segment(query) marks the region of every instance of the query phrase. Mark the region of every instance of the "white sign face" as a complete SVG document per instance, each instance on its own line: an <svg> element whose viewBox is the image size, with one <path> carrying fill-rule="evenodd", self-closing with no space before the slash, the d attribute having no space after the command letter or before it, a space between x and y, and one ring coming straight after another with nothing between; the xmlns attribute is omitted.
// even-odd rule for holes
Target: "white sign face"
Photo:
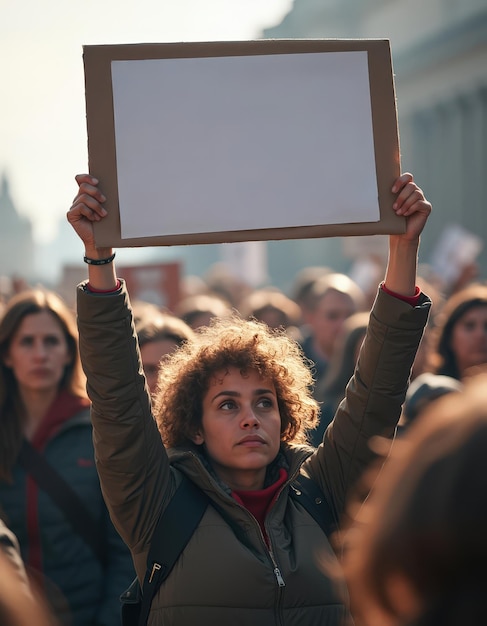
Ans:
<svg viewBox="0 0 487 626"><path fill-rule="evenodd" d="M141 237L380 221L375 161L367 51L342 51L334 52L111 61L116 154L121 230L122 239Z"/></svg>

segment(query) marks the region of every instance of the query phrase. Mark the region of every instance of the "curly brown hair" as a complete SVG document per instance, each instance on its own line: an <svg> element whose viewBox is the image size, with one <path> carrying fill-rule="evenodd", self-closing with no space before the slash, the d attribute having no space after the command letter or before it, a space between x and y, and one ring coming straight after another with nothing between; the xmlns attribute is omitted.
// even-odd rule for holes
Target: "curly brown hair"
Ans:
<svg viewBox="0 0 487 626"><path fill-rule="evenodd" d="M195 434L201 428L203 398L215 373L235 366L243 373L254 370L261 376L272 381L275 387L281 419L281 441L294 444L307 443L307 431L315 427L318 419L319 407L311 393L313 380L308 361L297 343L288 337L283 330L271 330L265 324L255 320L244 320L236 313L227 318L213 320L209 326L201 328L192 340L186 343L165 359L160 369L157 391L154 402L154 414L164 442L167 447L176 447L190 444Z"/></svg>

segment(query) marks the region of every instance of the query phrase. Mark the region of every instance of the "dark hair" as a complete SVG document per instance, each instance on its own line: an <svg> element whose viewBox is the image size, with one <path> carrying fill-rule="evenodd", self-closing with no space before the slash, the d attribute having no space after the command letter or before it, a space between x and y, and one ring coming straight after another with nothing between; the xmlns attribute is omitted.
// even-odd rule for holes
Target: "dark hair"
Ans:
<svg viewBox="0 0 487 626"><path fill-rule="evenodd" d="M17 382L11 369L4 364L4 360L9 350L10 344L21 323L26 316L47 311L59 324L65 336L71 360L65 370L58 389L64 389L76 396L86 397L85 379L79 358L78 333L74 315L62 299L54 292L40 288L24 290L11 298L7 304L0 321L0 477L9 478L10 470L17 456L21 444L24 413L18 394Z"/></svg>
<svg viewBox="0 0 487 626"><path fill-rule="evenodd" d="M434 334L436 340L435 345L436 347L431 355L432 367L435 373L453 377L457 379L461 378L456 356L451 346L451 340L454 328L459 320L468 312L477 307L487 307L487 286L479 283L475 283L463 289L451 296L444 304L441 311L436 318Z"/></svg>
<svg viewBox="0 0 487 626"><path fill-rule="evenodd" d="M458 379L448 376L426 372L416 377L410 385L407 391L403 407L404 427L408 426L424 411L428 404L446 394L453 392L462 390L462 384Z"/></svg>

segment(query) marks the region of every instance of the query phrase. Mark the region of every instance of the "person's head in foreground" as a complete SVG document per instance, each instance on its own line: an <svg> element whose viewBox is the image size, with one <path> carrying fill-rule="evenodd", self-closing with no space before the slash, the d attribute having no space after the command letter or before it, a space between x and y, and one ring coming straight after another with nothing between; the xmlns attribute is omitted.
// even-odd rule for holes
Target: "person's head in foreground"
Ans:
<svg viewBox="0 0 487 626"><path fill-rule="evenodd" d="M394 443L391 454L367 502L355 514L355 524L351 529L345 544L344 570L350 593L357 626L397 626L404 625L471 626L487 623L487 376L484 372L467 381L463 391L450 393L431 404L411 426L407 437Z"/></svg>

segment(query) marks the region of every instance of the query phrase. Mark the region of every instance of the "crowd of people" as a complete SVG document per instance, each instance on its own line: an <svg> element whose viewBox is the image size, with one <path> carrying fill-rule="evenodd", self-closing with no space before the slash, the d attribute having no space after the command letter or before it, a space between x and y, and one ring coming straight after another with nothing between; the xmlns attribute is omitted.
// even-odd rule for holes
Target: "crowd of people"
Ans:
<svg viewBox="0 0 487 626"><path fill-rule="evenodd" d="M255 290L213 278L186 292L175 310L163 310L148 302L131 302L125 281L117 275L114 250L95 247L93 224L105 218L104 197L95 178L85 173L76 177L79 189L67 217L81 241L89 278L78 287L74 312L51 288L23 286L0 304L0 568L6 571L27 612L37 606L39 625L114 626L120 624L120 596L135 576L144 581L153 531L185 478L206 494L209 504L183 554L153 599L148 625L190 626L194 624L385 626L481 623L487 608L483 590L487 560L482 529L487 520L487 501L483 499L483 439L487 430L487 281L474 275L447 294L418 274L418 248L431 207L409 173L394 182L395 213L406 218L406 233L389 237L389 257L374 301L347 275L319 265L297 273L290 294L268 285ZM327 535L291 492L300 476L313 480L336 523ZM0 593L0 624L22 626L25 620Z"/></svg>

